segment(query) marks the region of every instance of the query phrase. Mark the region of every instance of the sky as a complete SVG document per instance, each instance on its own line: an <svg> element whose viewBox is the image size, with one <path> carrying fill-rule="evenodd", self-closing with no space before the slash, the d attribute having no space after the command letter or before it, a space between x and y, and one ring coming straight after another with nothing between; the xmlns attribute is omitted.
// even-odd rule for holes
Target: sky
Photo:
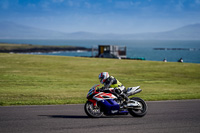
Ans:
<svg viewBox="0 0 200 133"><path fill-rule="evenodd" d="M7 22L14 22L18 24L29 26L42 29L46 29L70 33L73 32L80 32L111 33L122 34L152 32L158 32L172 30L186 25L200 23L200 0L0 0L0 21Z"/></svg>

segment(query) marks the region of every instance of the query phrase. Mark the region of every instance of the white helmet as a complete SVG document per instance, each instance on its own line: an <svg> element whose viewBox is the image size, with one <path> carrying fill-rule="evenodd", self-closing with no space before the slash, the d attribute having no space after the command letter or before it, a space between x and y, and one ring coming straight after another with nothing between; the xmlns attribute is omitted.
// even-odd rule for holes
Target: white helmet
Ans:
<svg viewBox="0 0 200 133"><path fill-rule="evenodd" d="M104 83L109 76L108 72L103 72L99 74L99 79L102 84L104 84Z"/></svg>

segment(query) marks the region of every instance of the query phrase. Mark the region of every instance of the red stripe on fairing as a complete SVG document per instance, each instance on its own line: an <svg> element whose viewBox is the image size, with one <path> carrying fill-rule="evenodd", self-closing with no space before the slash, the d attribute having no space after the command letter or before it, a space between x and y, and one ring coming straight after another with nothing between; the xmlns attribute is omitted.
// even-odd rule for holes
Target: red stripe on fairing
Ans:
<svg viewBox="0 0 200 133"><path fill-rule="evenodd" d="M88 99L88 101L92 102L95 107L97 103L97 101L92 99Z"/></svg>
<svg viewBox="0 0 200 133"><path fill-rule="evenodd" d="M104 99L103 96L108 96L110 98L116 98L114 97L113 96L111 93L107 93L101 92L103 93L99 93L98 95L95 95L95 97L103 100Z"/></svg>

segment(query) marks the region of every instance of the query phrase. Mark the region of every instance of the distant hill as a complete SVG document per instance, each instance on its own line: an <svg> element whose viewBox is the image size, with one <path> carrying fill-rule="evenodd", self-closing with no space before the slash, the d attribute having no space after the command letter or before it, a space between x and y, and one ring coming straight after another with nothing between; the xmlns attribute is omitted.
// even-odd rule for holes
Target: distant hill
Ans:
<svg viewBox="0 0 200 133"><path fill-rule="evenodd" d="M124 39L135 40L139 39L140 40L151 40L149 39L156 40L200 40L200 24L197 24L189 25L179 28L170 31L162 32L141 33L135 34L103 34L88 32L80 32L68 33L42 29L22 25L11 22L7 22L3 21L5 22L0 22L0 39L115 39L120 40Z"/></svg>
<svg viewBox="0 0 200 133"><path fill-rule="evenodd" d="M1 31L0 32L0 38L3 39L46 39L53 38L55 39L65 35L65 33L54 31L41 29L28 26L26 26L18 24L11 22L0 22L0 27Z"/></svg>
<svg viewBox="0 0 200 133"><path fill-rule="evenodd" d="M150 36L149 34L149 37L160 39L164 39L177 40L200 40L200 24L195 24L191 25L188 25L171 31L162 32L158 33L154 33Z"/></svg>

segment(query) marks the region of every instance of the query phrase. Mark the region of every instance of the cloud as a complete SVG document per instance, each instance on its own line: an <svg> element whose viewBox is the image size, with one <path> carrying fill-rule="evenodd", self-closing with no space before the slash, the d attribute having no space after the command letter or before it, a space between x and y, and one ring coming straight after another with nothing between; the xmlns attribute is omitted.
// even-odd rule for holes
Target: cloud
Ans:
<svg viewBox="0 0 200 133"><path fill-rule="evenodd" d="M138 2L126 1L119 1L115 2L115 8L124 9L128 9L133 6L137 6L141 3Z"/></svg>
<svg viewBox="0 0 200 133"><path fill-rule="evenodd" d="M29 8L36 8L36 4L28 3L27 6Z"/></svg>
<svg viewBox="0 0 200 133"><path fill-rule="evenodd" d="M85 2L84 4L86 8L91 8L91 4L89 2Z"/></svg>
<svg viewBox="0 0 200 133"><path fill-rule="evenodd" d="M51 3L48 2L48 1L44 1L40 3L41 8L46 11L52 10L51 9Z"/></svg>
<svg viewBox="0 0 200 133"><path fill-rule="evenodd" d="M61 3L65 1L63 0L52 0L52 2L57 3Z"/></svg>
<svg viewBox="0 0 200 133"><path fill-rule="evenodd" d="M1 9L8 9L10 4L9 3L7 0L1 0L0 3L0 4Z"/></svg>
<svg viewBox="0 0 200 133"><path fill-rule="evenodd" d="M175 5L176 10L178 11L182 11L184 7L183 1L179 1L178 4Z"/></svg>
<svg viewBox="0 0 200 133"><path fill-rule="evenodd" d="M0 20L7 20L16 22L36 27L64 31L71 31L69 32L77 31L106 32L125 32L123 33L152 31L170 29L175 28L173 27L189 24L194 22L200 22L199 14L200 12L200 0L0 0Z"/></svg>
<svg viewBox="0 0 200 133"><path fill-rule="evenodd" d="M200 4L200 0L195 0L196 5L197 4Z"/></svg>
<svg viewBox="0 0 200 133"><path fill-rule="evenodd" d="M68 6L73 7L80 7L80 2L78 1L68 0L67 3Z"/></svg>

